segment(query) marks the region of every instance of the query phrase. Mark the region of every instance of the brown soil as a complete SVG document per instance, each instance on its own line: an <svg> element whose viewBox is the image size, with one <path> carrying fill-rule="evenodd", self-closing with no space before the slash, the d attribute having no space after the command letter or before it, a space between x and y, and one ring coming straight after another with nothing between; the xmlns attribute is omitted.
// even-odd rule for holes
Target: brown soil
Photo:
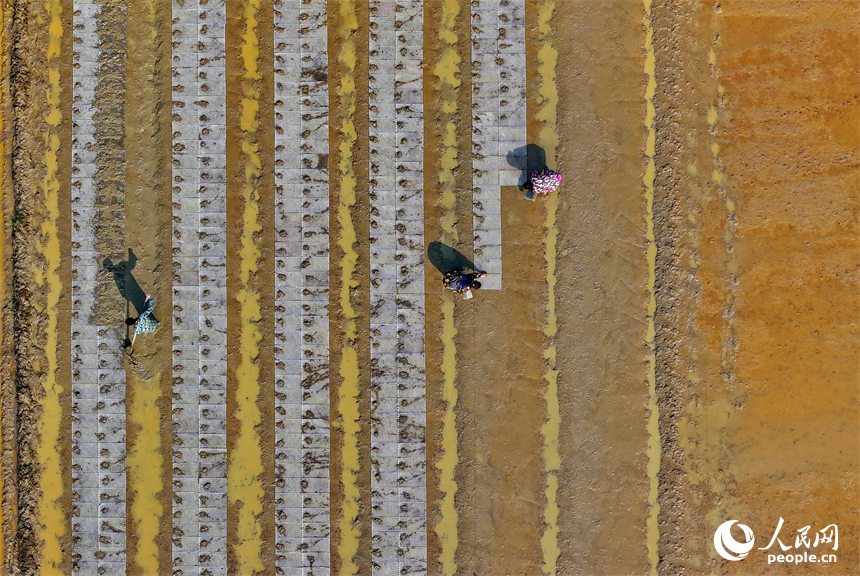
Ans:
<svg viewBox="0 0 860 576"><path fill-rule="evenodd" d="M545 212L541 204L531 204L525 209L522 191L512 187L502 189L504 292L482 292L474 306L474 326L471 330L472 341L464 346L463 385L464 403L472 417L474 456L461 464L470 476L466 489L474 490L475 516L464 518L475 538L474 572L528 576L541 573L542 559L540 541L544 526L542 489L544 481L543 442L541 426L545 420L543 343L545 318L544 310L533 305L537 298L546 297L542 228Z"/></svg>
<svg viewBox="0 0 860 576"><path fill-rule="evenodd" d="M648 570L645 543L648 485L646 474L647 412L645 325L647 299L646 284L644 169L645 113L644 32L641 1L559 4L553 23L553 44L558 50L560 145L556 155L559 170L566 176L558 216L559 227L557 286L559 396L561 407L559 506L560 574L645 574Z"/></svg>
<svg viewBox="0 0 860 576"><path fill-rule="evenodd" d="M11 14L4 10L0 22L0 75L0 115L2 119L4 146L0 164L0 240L3 256L0 260L0 339L0 355L4 360L0 365L0 448L0 471L3 489L0 495L0 512L2 516L0 535L3 543L2 566L0 570L11 571L17 554L16 546L17 516L17 451L15 415L17 408L17 398L14 388L8 384L14 382L16 373L14 328L15 314L13 298L12 234L15 209L15 198L12 178L11 145L6 135L11 133L14 127L10 78L11 50L11 37L6 31L10 30Z"/></svg>
<svg viewBox="0 0 860 576"><path fill-rule="evenodd" d="M18 368L13 380L3 380L4 395L17 394L17 412L4 412L4 422L14 421L17 425L17 478L6 483L7 496L17 495L17 529L14 542L9 543L4 563L10 571L25 574L37 574L40 554L38 539L39 464L35 454L39 442L37 424L40 414L39 401L44 395L42 384L46 368L44 320L42 313L46 305L46 293L36 284L32 271L34 266L46 266L35 248L41 239L41 225L48 218L42 185L46 174L45 159L45 134L53 133L59 136L62 149L69 150L71 126L68 122L58 128L50 128L45 120L47 85L45 48L48 44L47 30L34 16L44 8L39 2L16 2L14 12L6 6L3 13L11 18L11 78L12 116L6 119L13 135L6 143L12 147L12 172L15 201L14 212L5 212L13 221L12 251L13 285L10 304L14 310L15 349L13 369ZM59 304L58 350L68 349L70 333L70 260L64 258L59 275L64 288ZM63 94L62 114L65 119L71 117L71 36L64 35L61 53L68 55L60 65ZM58 223L61 248L65 254L70 250L69 223ZM58 177L61 183L70 180L70 158L60 155ZM71 378L69 364L60 362L56 381L66 387ZM61 462L70 462L70 433L58 446ZM71 502L71 491L69 486L57 505L69 509ZM60 186L60 205L70 205L68 186ZM69 422L70 402L67 388L63 403L63 420ZM64 29L70 29L71 13L64 12ZM62 544L69 551L71 537L68 530ZM71 566L71 557L67 555L62 566L67 572ZM7 505L5 512L15 511L15 504ZM64 472L68 478L68 463Z"/></svg>
<svg viewBox="0 0 860 576"><path fill-rule="evenodd" d="M132 450L139 435L161 433L162 487L158 497L163 508L157 542L159 553L159 573L169 572L172 565L171 546L172 439L171 396L172 369L171 274L172 253L171 160L171 119L169 102L171 98L170 23L166 18L150 18L150 9L155 15L169 13L170 0L151 0L129 4L128 10L125 112L126 147L125 196L126 244L137 256L139 263L135 270L135 278L144 291L152 294L156 304L155 317L162 322L157 334L141 336L135 344L135 364L127 364L126 406L134 406L135 382L158 379L162 386L157 402L161 421L144 430L131 425L127 427L128 452ZM128 574L144 576L143 569L134 562L139 540L136 520L130 513L127 524L127 542ZM128 510L134 505L136 493L129 488L127 495Z"/></svg>
<svg viewBox="0 0 860 576"><path fill-rule="evenodd" d="M810 524L813 531L835 522L841 533L856 534L858 452L857 269L858 65L857 2L808 2L801 7L788 3L702 2L692 6L658 5L655 37L667 38L658 48L658 115L664 128L658 142L657 155L671 160L658 172L661 281L668 287L661 292L660 352L662 462L661 570L667 573L852 573L858 569L857 538L839 544L837 565L766 566L763 556L727 563L714 554L709 538L718 524L733 518L754 528L758 548L766 546L781 516L787 521L780 538L793 545L792 531Z"/></svg>
<svg viewBox="0 0 860 576"><path fill-rule="evenodd" d="M740 269L736 313L737 351L737 381L748 390L730 444L736 457L735 478L746 516L762 527L763 541L783 515L788 533L811 523L814 532L833 522L846 537L839 545L838 564L816 572L842 575L860 570L859 530L860 417L856 408L860 400L857 377L860 370L857 284L860 279L858 172L860 165L860 107L857 76L860 65L859 3L829 2L763 7L755 12L740 2L724 5L721 80L725 83L727 119L718 132L723 161L739 206L738 259ZM772 75L784 65L795 71L790 84L772 86ZM801 574L809 570L794 566L785 574ZM763 27L749 26L753 14Z"/></svg>

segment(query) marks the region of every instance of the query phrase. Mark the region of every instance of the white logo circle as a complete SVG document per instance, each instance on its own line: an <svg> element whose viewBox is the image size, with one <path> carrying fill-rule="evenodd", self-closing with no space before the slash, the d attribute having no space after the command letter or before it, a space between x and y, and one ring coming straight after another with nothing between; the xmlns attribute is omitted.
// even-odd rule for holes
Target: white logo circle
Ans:
<svg viewBox="0 0 860 576"><path fill-rule="evenodd" d="M752 530L747 526L739 523L738 526L742 530L747 541L744 543L737 542L730 533L730 528L737 520L730 520L720 525L715 532L714 537L714 545L718 554L726 560L735 561L745 558L753 547L755 539Z"/></svg>

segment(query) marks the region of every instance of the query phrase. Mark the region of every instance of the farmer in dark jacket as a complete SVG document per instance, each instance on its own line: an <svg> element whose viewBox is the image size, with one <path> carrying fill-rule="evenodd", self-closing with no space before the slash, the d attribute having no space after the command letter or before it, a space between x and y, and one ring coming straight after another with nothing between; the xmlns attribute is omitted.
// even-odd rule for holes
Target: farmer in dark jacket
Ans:
<svg viewBox="0 0 860 576"><path fill-rule="evenodd" d="M481 284L477 279L487 276L486 272L467 273L461 269L456 269L445 273L443 280L443 285L457 293L464 293L471 289L481 289Z"/></svg>

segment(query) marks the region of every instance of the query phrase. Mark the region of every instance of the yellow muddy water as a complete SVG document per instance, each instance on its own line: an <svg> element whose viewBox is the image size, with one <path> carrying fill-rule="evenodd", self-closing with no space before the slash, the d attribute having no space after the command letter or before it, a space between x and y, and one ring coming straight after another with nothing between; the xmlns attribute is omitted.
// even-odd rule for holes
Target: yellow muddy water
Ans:
<svg viewBox="0 0 860 576"><path fill-rule="evenodd" d="M46 199L45 218L41 230L43 241L37 243L37 250L45 260L46 269L34 268L32 272L38 285L46 291L46 309L47 321L45 329L46 340L44 349L47 363L44 384L45 395L41 402L42 413L38 425L40 441L37 457L42 467L39 509L41 527L38 537L44 544L40 569L43 574L61 574L65 555L60 541L68 531L69 520L62 507L57 504L65 492L66 486L60 454L62 416L63 412L61 400L65 387L57 380L58 362L58 305L63 287L60 275L61 252L58 227L61 214L59 203L60 192L59 167L60 137L55 131L62 121L59 58L63 33L61 1L53 0L46 4L48 15L49 44L46 48L46 59L48 63L48 106L46 121L51 128L45 139L47 147L45 159L46 171L43 190Z"/></svg>
<svg viewBox="0 0 860 576"><path fill-rule="evenodd" d="M656 65L653 41L654 31L652 23L652 0L644 0L645 18L645 56L644 71L648 79L644 94L646 108L644 125L647 131L645 146L645 153L647 163L643 180L645 191L645 232L648 286L647 322L645 340L648 351L648 365L646 379L648 386L648 457L647 474L649 483L648 502L649 510L646 529L646 545L652 576L656 576L659 561L658 548L659 534L658 519L660 507L657 501L659 485L658 477L661 451L659 428L659 414L656 385L656 333L654 317L656 310L656 264L657 250L654 226L654 186L656 174L655 157L655 140L656 136L654 99L656 91Z"/></svg>
<svg viewBox="0 0 860 576"><path fill-rule="evenodd" d="M455 501L458 486L453 475L458 463L456 417L455 409L458 401L458 393L456 385L457 367L457 356L455 340L457 332L454 322L454 306L453 295L445 293L442 298L442 341L443 347L442 366L443 382L442 395L446 408L442 422L442 455L436 465L440 471L440 481L439 490L444 493L441 505L441 516L435 528L441 547L440 561L442 565L442 574L449 575L456 573L455 557L458 544L458 517Z"/></svg>
<svg viewBox="0 0 860 576"><path fill-rule="evenodd" d="M337 219L340 226L338 245L343 251L341 262L340 303L344 320L342 327L344 342L354 342L357 335L356 314L350 295L359 284L355 276L358 255L355 248L357 239L351 211L356 203L356 177L353 167L353 152L358 135L355 128L356 100L356 48L353 35L358 28L355 3L347 0L340 3L341 30L340 35L342 40L338 60L341 66L340 89L341 136L339 168L340 176L339 204L337 208ZM338 390L338 410L343 420L343 445L341 454L342 514L339 522L340 538L337 551L340 558L340 573L351 576L359 572L355 558L358 553L361 532L358 523L361 496L357 480L360 467L358 437L361 431L359 403L360 370L357 349L348 345L341 348L339 374L342 380Z"/></svg>
<svg viewBox="0 0 860 576"><path fill-rule="evenodd" d="M545 527L541 540L543 560L543 574L556 575L560 550L558 544L559 531L558 524L559 510L557 498L558 490L557 472L562 464L558 447L561 418L558 390L557 351L555 338L558 330L556 311L556 277L558 232L557 221L559 202L558 194L548 197L546 204L546 229L545 250L547 293L547 317L544 331L547 341L544 357L547 363L544 378L546 382L545 398L547 409L547 421L542 425L544 469L546 477L544 520ZM559 139L557 129L558 89L556 85L556 68L558 53L552 42L551 20L556 7L555 2L548 2L540 7L538 26L542 44L538 49L540 87L539 92L542 99L536 118L541 122L538 143L544 150L549 168L557 168L555 157Z"/></svg>
<svg viewBox="0 0 860 576"><path fill-rule="evenodd" d="M159 550L157 544L157 539L164 511L159 494L165 488L162 478L164 463L161 443L160 424L161 413L156 403L161 394L161 383L159 378L146 382L131 375L127 384L132 393L132 399L128 411L128 424L138 428L135 441L127 455L128 486L137 493L128 516L136 523L138 543L135 557L128 559L144 574L156 574L159 569Z"/></svg>
<svg viewBox="0 0 860 576"><path fill-rule="evenodd" d="M441 394L445 409L442 419L440 450L441 455L435 465L439 472L439 490L442 494L440 505L440 516L434 528L441 549L438 560L431 558L430 562L439 561L443 576L452 576L458 572L456 560L459 541L458 512L456 502L458 487L455 477L458 461L458 435L456 421L458 396L457 379L458 374L454 298L450 293L444 293L441 301L442 326L441 338L442 346L442 358L441 371L443 380ZM457 224L455 185L456 171L460 167L457 128L450 116L456 113L458 106L455 90L461 85L460 74L461 58L456 48L458 38L455 22L461 10L460 4L454 0L444 0L439 16L438 41L442 47L440 56L432 72L443 87L445 96L440 110L446 119L442 136L441 164L438 174L438 185L441 189L440 207L442 220L441 225L445 242L454 243L460 239Z"/></svg>
<svg viewBox="0 0 860 576"><path fill-rule="evenodd" d="M263 529L259 518L263 511L264 490L262 485L263 461L260 435L256 428L263 422L258 405L261 371L257 361L260 351L259 344L262 338L258 325L262 318L260 296L251 286L251 275L257 272L261 253L255 242L255 235L261 231L259 197L257 182L262 173L262 166L255 141L259 126L258 115L260 93L251 83L261 78L258 72L259 42L257 35L257 16L260 6L260 1L251 0L244 4L243 16L245 27L242 36L241 56L244 68L241 104L240 128L243 132L241 148L244 158L243 212L240 240L240 286L237 298L240 309L239 361L236 370L235 416L238 422L235 444L229 458L227 481L227 503L237 506L235 554L238 573L249 574L263 571L265 567L262 559Z"/></svg>

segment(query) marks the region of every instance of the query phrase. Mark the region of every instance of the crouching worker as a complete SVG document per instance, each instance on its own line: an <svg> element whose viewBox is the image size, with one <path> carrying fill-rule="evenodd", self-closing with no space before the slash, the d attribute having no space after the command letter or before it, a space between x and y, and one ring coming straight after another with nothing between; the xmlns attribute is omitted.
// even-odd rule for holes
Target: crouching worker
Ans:
<svg viewBox="0 0 860 576"><path fill-rule="evenodd" d="M134 326L134 334L131 341L129 354L133 354L133 347L137 334L154 333L160 324L152 315L154 307L154 301L151 294L146 294L146 298L144 304L144 308L138 318L126 318L126 326Z"/></svg>
<svg viewBox="0 0 860 576"><path fill-rule="evenodd" d="M456 269L445 273L443 280L443 285L454 292L464 294L470 297L470 289L476 290L481 288L481 284L477 279L487 276L487 272L481 272L467 273L461 269Z"/></svg>
<svg viewBox="0 0 860 576"><path fill-rule="evenodd" d="M542 171L537 171L533 172L529 181L524 186L526 190L531 192L535 196L541 195L545 197L548 194L557 190L560 186L562 178L562 174L549 169L545 169Z"/></svg>

